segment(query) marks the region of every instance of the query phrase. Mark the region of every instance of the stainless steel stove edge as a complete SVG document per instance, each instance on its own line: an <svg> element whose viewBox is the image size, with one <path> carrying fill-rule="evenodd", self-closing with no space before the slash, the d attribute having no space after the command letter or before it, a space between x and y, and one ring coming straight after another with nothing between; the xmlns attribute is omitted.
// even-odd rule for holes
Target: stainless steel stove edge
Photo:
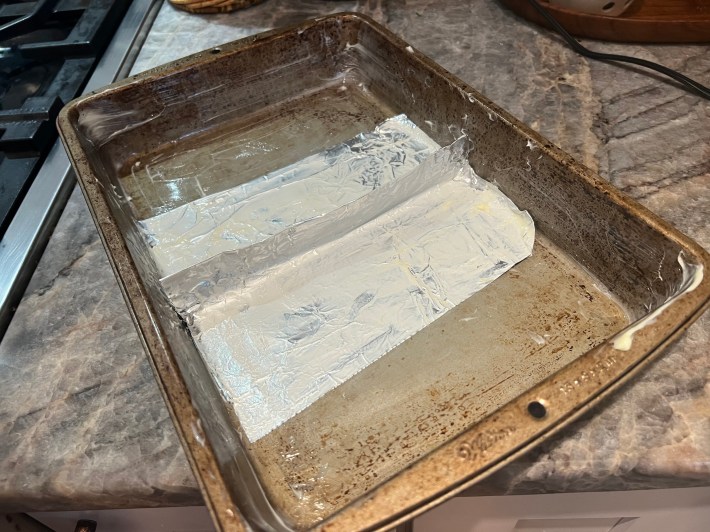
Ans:
<svg viewBox="0 0 710 532"><path fill-rule="evenodd" d="M75 183L75 178L63 146L58 138L50 151L0 242L0 340L4 334L21 299L28 283L64 208ZM162 0L136 0L131 4L108 47L99 61L84 90L89 92L126 76L149 30L161 4Z"/></svg>

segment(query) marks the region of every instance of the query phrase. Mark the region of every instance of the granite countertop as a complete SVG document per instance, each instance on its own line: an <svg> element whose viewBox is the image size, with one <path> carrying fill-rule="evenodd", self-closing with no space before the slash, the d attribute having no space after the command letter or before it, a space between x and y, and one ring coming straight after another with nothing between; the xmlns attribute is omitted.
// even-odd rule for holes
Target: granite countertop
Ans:
<svg viewBox="0 0 710 532"><path fill-rule="evenodd" d="M200 504L201 498L83 198L75 189L0 348L0 508L16 510L85 509ZM495 2L446 0L365 0L347 2L271 0L234 14L198 17L163 6L136 65L135 71L252 33L332 11L359 10L384 23L415 46L703 245L710 249L710 103L635 69L588 61L572 53L555 36L518 19ZM478 485L472 492L488 494L610 490L710 485L710 316L708 312L642 376L549 442ZM633 46L593 43L595 49L632 54L668 65L707 83L710 69L710 49L706 46Z"/></svg>

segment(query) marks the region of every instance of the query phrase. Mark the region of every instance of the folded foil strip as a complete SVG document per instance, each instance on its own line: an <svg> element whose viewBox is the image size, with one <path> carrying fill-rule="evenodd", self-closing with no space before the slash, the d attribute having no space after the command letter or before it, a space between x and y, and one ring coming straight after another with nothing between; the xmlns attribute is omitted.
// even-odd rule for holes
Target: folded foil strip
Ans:
<svg viewBox="0 0 710 532"><path fill-rule="evenodd" d="M152 248L152 255L162 276L168 276L225 252L253 245L304 221L322 216L337 206L346 204L408 173L440 147L404 115L398 115L382 123L372 132L363 133L346 142L306 158L289 166L225 191L202 198L140 222L143 233Z"/></svg>
<svg viewBox="0 0 710 532"><path fill-rule="evenodd" d="M403 178L391 181L342 206L248 246L225 253L162 280L163 287L190 328L197 347L226 401L233 405L247 439L257 441L498 277L531 253L534 240L534 221L493 185L476 176L467 161L467 142L462 138L451 146L438 150Z"/></svg>
<svg viewBox="0 0 710 532"><path fill-rule="evenodd" d="M160 282L175 308L190 315L196 313L202 307L223 302L224 298L237 291L242 293L260 283L276 269L284 267L294 268L302 255L310 253L342 237L400 205L404 202L434 186L451 180L460 167L468 166L465 160L468 142L463 137L446 149L439 149L418 166L406 178L391 180L369 193L341 206L333 206L330 212L294 225L285 230L249 246L222 253L204 262L197 268L189 268L167 277Z"/></svg>

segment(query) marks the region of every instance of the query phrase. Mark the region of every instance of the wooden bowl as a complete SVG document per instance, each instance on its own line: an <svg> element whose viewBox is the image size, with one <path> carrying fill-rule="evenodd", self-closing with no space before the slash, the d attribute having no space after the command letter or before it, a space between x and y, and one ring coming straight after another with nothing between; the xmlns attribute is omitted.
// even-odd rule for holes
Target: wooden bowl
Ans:
<svg viewBox="0 0 710 532"><path fill-rule="evenodd" d="M621 16L615 17L588 14L549 5L545 0L539 1L572 35L607 41L628 42L680 43L710 43L710 0L643 0L637 3ZM499 0L502 4L526 19L541 25L549 27L542 17L535 11L527 0Z"/></svg>
<svg viewBox="0 0 710 532"><path fill-rule="evenodd" d="M261 2L263 0L169 0L171 4L177 8L190 12L202 14L227 12L248 7Z"/></svg>

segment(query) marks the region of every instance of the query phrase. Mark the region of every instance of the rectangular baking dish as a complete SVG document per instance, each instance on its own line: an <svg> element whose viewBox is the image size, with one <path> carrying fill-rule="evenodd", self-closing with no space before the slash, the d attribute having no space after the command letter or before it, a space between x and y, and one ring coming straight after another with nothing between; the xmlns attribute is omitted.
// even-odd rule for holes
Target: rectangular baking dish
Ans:
<svg viewBox="0 0 710 532"><path fill-rule="evenodd" d="M325 530L389 528L447 499L550 436L641 370L702 313L710 298L710 283L703 275L709 256L704 250L374 21L346 12L244 39L162 66L71 102L59 114L59 129L206 502L219 529ZM471 139L470 163L479 176L493 182L536 222L536 239L532 256L253 445L241 435L239 421L221 398L187 330L161 290L158 273L136 223L148 216L252 179L340 143L396 114L404 113L439 144L446 145L462 134ZM269 150L251 150L256 141L268 144Z"/></svg>

